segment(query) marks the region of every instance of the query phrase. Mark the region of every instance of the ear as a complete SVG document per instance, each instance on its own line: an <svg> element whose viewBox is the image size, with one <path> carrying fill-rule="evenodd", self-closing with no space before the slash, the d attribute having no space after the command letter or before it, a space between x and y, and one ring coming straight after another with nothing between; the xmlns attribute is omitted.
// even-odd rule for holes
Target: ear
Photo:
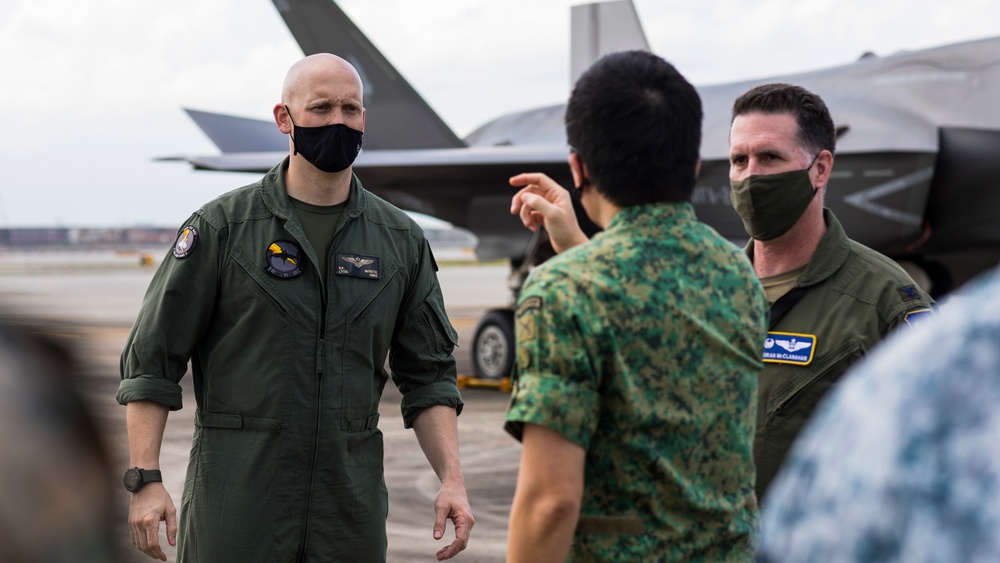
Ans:
<svg viewBox="0 0 1000 563"><path fill-rule="evenodd" d="M575 152L571 152L569 155L568 160L572 174L574 187L580 188L591 183L590 181L589 172L579 155Z"/></svg>
<svg viewBox="0 0 1000 563"><path fill-rule="evenodd" d="M292 129L291 120L288 114L285 104L278 102L273 108L273 114L276 125L279 131L283 134L291 134Z"/></svg>
<svg viewBox="0 0 1000 563"><path fill-rule="evenodd" d="M695 170L695 178L697 179L700 175L701 166L702 162L700 158L701 157L699 157L696 163Z"/></svg>
<svg viewBox="0 0 1000 563"><path fill-rule="evenodd" d="M364 132L365 126L366 108L362 107L362 124L361 131Z"/></svg>
<svg viewBox="0 0 1000 563"><path fill-rule="evenodd" d="M822 150L817 157L815 164L811 173L814 189L818 189L826 186L831 174L834 158L832 153L828 150Z"/></svg>

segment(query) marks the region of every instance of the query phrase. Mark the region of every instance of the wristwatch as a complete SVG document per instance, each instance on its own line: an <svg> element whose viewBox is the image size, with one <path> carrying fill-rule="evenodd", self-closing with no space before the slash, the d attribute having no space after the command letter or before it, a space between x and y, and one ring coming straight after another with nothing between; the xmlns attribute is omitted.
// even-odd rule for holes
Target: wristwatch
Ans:
<svg viewBox="0 0 1000 563"><path fill-rule="evenodd" d="M162 482L162 478L160 470L144 469L136 467L127 470L124 476L124 487L130 492L135 493L142 489L145 484L153 482Z"/></svg>

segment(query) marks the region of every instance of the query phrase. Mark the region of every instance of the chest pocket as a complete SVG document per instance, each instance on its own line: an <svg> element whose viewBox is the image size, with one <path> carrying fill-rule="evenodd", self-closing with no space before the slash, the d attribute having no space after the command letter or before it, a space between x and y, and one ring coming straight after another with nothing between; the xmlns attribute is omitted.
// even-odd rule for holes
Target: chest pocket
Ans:
<svg viewBox="0 0 1000 563"><path fill-rule="evenodd" d="M353 287L344 297L354 300L345 317L342 369L333 372L342 374L341 398L344 417L342 422L343 430L350 432L366 431L375 428L378 418L378 403L388 376L384 366L397 316L403 290L398 268L392 264L382 272L380 279L372 280L350 278L340 279L339 287Z"/></svg>
<svg viewBox="0 0 1000 563"><path fill-rule="evenodd" d="M279 281L266 273L260 263L251 259L238 247L234 247L230 252L231 259L245 275L248 279L268 300L282 316L290 316L292 308L282 296L278 286L279 283L296 283L290 280L283 280ZM240 293L239 297L246 298L251 296ZM230 291L235 288L225 288ZM239 284L238 280L232 281Z"/></svg>
<svg viewBox="0 0 1000 563"><path fill-rule="evenodd" d="M765 373L764 378L781 373L781 380L773 386L766 406L768 419L777 416L792 416L794 412L806 419L823 396L850 366L862 357L864 350L860 342L853 340L848 340L832 351L821 355L808 366L784 365L779 369L775 369L773 375Z"/></svg>

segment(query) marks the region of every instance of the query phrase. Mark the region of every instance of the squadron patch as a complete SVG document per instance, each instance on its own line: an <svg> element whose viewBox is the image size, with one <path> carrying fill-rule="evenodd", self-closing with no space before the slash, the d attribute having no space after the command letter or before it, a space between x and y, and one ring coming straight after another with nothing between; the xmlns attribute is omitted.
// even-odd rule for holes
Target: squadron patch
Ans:
<svg viewBox="0 0 1000 563"><path fill-rule="evenodd" d="M904 320L909 326L914 327L929 321L933 319L933 314L930 308L923 308L908 312L904 316Z"/></svg>
<svg viewBox="0 0 1000 563"><path fill-rule="evenodd" d="M266 271L273 276L283 279L289 279L297 277L302 274L302 251L295 243L281 240L270 243L265 253Z"/></svg>
<svg viewBox="0 0 1000 563"><path fill-rule="evenodd" d="M194 248L197 242L198 234L195 228L189 225L181 230L175 242L172 253L175 258L182 259L190 255Z"/></svg>
<svg viewBox="0 0 1000 563"><path fill-rule="evenodd" d="M910 285L906 286L897 288L897 291L904 302L914 300L920 298L920 293L914 285Z"/></svg>
<svg viewBox="0 0 1000 563"><path fill-rule="evenodd" d="M815 335L789 333L781 332L768 332L762 356L763 362L792 364L805 366L810 364L814 357L817 339Z"/></svg>
<svg viewBox="0 0 1000 563"><path fill-rule="evenodd" d="M338 275L377 280L380 278L380 258L371 256L364 256L346 253L336 253L336 274Z"/></svg>

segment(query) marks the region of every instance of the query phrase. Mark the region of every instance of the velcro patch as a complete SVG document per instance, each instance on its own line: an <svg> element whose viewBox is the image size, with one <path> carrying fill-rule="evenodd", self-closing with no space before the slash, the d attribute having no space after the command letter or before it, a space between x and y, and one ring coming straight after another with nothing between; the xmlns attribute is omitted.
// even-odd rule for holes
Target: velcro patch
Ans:
<svg viewBox="0 0 1000 563"><path fill-rule="evenodd" d="M519 316L525 312L532 309L541 309L543 304L543 300L541 296L529 296L522 300L517 307L517 315Z"/></svg>
<svg viewBox="0 0 1000 563"><path fill-rule="evenodd" d="M182 259L190 255L196 245L198 238L198 234L196 230L193 226L189 225L181 230L175 242L172 253L175 258Z"/></svg>
<svg viewBox="0 0 1000 563"><path fill-rule="evenodd" d="M266 271L271 275L283 279L291 279L299 276L303 273L302 266L302 252L298 245L290 241L278 240L269 244L265 252Z"/></svg>
<svg viewBox="0 0 1000 563"><path fill-rule="evenodd" d="M915 300L920 298L920 293L914 285L910 285L906 286L897 288L897 291L904 302L907 301Z"/></svg>
<svg viewBox="0 0 1000 563"><path fill-rule="evenodd" d="M377 280L380 278L380 260L378 257L368 256L346 253L336 253L336 274L338 275Z"/></svg>
<svg viewBox="0 0 1000 563"><path fill-rule="evenodd" d="M814 356L817 342L816 335L777 332L768 332L764 345L762 357L763 362L792 364L805 366L810 364Z"/></svg>
<svg viewBox="0 0 1000 563"><path fill-rule="evenodd" d="M923 308L907 312L904 316L904 320L909 326L914 327L929 321L933 319L933 313L931 309L927 308Z"/></svg>

